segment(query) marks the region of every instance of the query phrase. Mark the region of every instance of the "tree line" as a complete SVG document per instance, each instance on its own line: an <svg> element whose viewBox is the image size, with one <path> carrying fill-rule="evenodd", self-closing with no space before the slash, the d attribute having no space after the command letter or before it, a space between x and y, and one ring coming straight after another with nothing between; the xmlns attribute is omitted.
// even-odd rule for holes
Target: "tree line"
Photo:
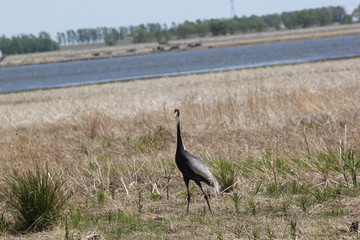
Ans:
<svg viewBox="0 0 360 240"><path fill-rule="evenodd" d="M248 17L235 17L231 19L221 19L199 20L193 22L187 21L177 25L174 22L170 27L165 24L163 25L156 23L143 24L136 26L113 28L108 28L104 27L92 29L78 29L77 31L71 30L57 34L57 40L60 45L104 42L108 45L112 45L119 40L130 40L134 43L140 43L156 41L166 42L171 39L184 39L192 37L204 37L210 34L214 36L239 33L260 32L271 29L278 30L282 28L291 29L312 27L313 26L325 26L334 23L352 23L352 16L347 14L343 7L337 6L335 7L327 7L288 12L284 12L281 14L272 14L260 16L253 15Z"/></svg>
<svg viewBox="0 0 360 240"><path fill-rule="evenodd" d="M0 37L0 49L4 55L14 54L18 54L38 52L51 51L60 49L58 43L51 39L50 35L45 32L40 32L38 36L32 35L23 34L9 38L5 37L4 35Z"/></svg>
<svg viewBox="0 0 360 240"><path fill-rule="evenodd" d="M136 26L113 28L102 27L94 28L87 28L75 30L69 30L65 32L58 32L56 36L56 41L52 40L49 34L42 32L37 38L33 35L22 35L14 37L10 39L3 36L0 39L0 48L4 54L15 54L33 52L57 50L60 45L68 45L92 43L104 43L107 45L113 45L120 40L129 40L135 43L142 43L155 41L162 42L166 42L172 39L184 39L192 37L204 37L210 35L214 36L241 33L260 32L270 30L305 28L316 26L325 26L334 23L351 23L354 15L360 21L359 14L360 10L360 6L353 11L353 15L348 15L343 7L338 6L334 7L327 7L288 12L258 16L254 15L250 16L235 17L230 19L221 19L199 20L193 22L189 21L179 24L172 23L171 27L165 24L153 23L143 24Z"/></svg>

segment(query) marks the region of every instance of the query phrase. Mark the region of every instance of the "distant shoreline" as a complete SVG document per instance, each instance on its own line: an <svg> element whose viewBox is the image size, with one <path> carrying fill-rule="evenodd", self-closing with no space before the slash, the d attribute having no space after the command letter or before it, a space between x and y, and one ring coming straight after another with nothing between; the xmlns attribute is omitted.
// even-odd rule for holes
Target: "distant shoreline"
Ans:
<svg viewBox="0 0 360 240"><path fill-rule="evenodd" d="M163 46L156 43L134 44L118 44L111 47L100 44L95 44L71 46L62 47L67 50L62 50L53 52L49 52L15 55L9 55L0 62L0 67L4 67L25 65L36 64L85 60L100 59L136 55L150 54L174 51L186 51L196 49L221 48L221 47L240 46L246 45L279 42L301 40L324 38L355 35L360 35L360 24L352 24L350 25L337 25L331 26L302 29L254 33L231 35L215 37L196 38L170 41L168 45Z"/></svg>

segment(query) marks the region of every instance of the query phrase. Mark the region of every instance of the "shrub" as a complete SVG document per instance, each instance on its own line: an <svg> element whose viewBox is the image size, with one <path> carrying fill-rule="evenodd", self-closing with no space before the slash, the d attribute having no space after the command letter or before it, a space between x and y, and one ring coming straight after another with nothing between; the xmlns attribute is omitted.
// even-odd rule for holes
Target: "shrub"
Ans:
<svg viewBox="0 0 360 240"><path fill-rule="evenodd" d="M210 162L214 171L214 174L218 181L220 185L220 190L223 191L228 192L233 191L237 180L237 176L236 165L224 159L220 158L212 158L211 157Z"/></svg>
<svg viewBox="0 0 360 240"><path fill-rule="evenodd" d="M7 220L6 221L4 214L5 216L5 211L3 211L0 215L0 233L6 232L8 230L9 226L9 224Z"/></svg>
<svg viewBox="0 0 360 240"><path fill-rule="evenodd" d="M266 190L269 195L271 196L275 196L288 194L291 195L306 194L310 193L310 189L309 191L310 186L306 185L294 180L292 180L292 181L281 184L278 186L275 185L275 183L270 183L266 186Z"/></svg>
<svg viewBox="0 0 360 240"><path fill-rule="evenodd" d="M137 140L137 150L138 150L143 153L148 152L150 152L155 149L159 150L167 146L169 137L168 136L168 132L166 132L165 128L161 126L158 126L154 132L153 134L140 136Z"/></svg>
<svg viewBox="0 0 360 240"><path fill-rule="evenodd" d="M30 230L35 231L40 231L49 227L60 217L61 211L70 195L64 191L64 186L65 182L59 175L50 173L50 172L47 168L44 172L38 168L33 172L30 170L24 173L20 173L15 170L12 175L5 180L6 186L4 192L4 196L8 205L12 208L18 230L22 231L26 231Z"/></svg>
<svg viewBox="0 0 360 240"><path fill-rule="evenodd" d="M337 157L335 153L333 152L326 153L324 152L318 151L316 156L317 160L314 164L318 172L319 171L323 176L325 181L327 181L329 174L331 171L336 172L340 171L339 170Z"/></svg>
<svg viewBox="0 0 360 240"><path fill-rule="evenodd" d="M309 199L308 196L302 196L297 200L298 202L299 207L303 210L304 213L305 211L305 214L310 206L311 208L312 203L313 204L312 200Z"/></svg>
<svg viewBox="0 0 360 240"><path fill-rule="evenodd" d="M231 195L231 199L233 200L235 207L236 212L238 215L239 211L239 205L240 201L243 197L243 196L236 192L235 192Z"/></svg>
<svg viewBox="0 0 360 240"><path fill-rule="evenodd" d="M335 198L341 195L341 187L327 187L320 189L321 188L316 188L311 192L312 194L318 202L322 202L326 201L331 198Z"/></svg>
<svg viewBox="0 0 360 240"><path fill-rule="evenodd" d="M348 183L348 179L347 175L349 174L352 180L352 183L354 188L358 187L357 178L357 172L360 167L360 158L357 156L359 151L350 149L342 152L341 157L343 161L344 166L343 167L343 175L346 182Z"/></svg>
<svg viewBox="0 0 360 240"><path fill-rule="evenodd" d="M116 35L112 33L107 33L109 34L105 34L104 41L107 46L111 46L115 45L117 38L116 40Z"/></svg>
<svg viewBox="0 0 360 240"><path fill-rule="evenodd" d="M258 211L258 203L252 198L248 200L247 205L247 210L253 214L251 215L254 215L255 216Z"/></svg>

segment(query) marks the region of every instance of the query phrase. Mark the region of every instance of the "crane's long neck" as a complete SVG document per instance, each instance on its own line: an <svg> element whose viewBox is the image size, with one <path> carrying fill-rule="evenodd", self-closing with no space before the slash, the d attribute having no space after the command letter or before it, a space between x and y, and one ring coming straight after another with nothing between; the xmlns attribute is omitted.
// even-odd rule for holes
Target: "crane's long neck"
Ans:
<svg viewBox="0 0 360 240"><path fill-rule="evenodd" d="M178 150L182 149L180 150L185 150L185 148L183 144L181 134L180 121L179 116L176 117L177 129L177 148Z"/></svg>

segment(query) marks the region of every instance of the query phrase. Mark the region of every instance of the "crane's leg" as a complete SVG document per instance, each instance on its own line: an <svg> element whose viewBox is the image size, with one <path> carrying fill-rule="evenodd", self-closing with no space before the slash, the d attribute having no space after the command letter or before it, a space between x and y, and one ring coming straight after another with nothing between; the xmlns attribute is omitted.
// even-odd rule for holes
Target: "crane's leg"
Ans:
<svg viewBox="0 0 360 240"><path fill-rule="evenodd" d="M212 212L208 198L207 194L205 193L200 182L196 182L196 183L200 188L202 192L204 195L204 197L207 203L210 213L212 213Z"/></svg>
<svg viewBox="0 0 360 240"><path fill-rule="evenodd" d="M189 184L189 180L185 179L184 179L187 191L187 210L186 212L188 215L189 211L190 197Z"/></svg>

